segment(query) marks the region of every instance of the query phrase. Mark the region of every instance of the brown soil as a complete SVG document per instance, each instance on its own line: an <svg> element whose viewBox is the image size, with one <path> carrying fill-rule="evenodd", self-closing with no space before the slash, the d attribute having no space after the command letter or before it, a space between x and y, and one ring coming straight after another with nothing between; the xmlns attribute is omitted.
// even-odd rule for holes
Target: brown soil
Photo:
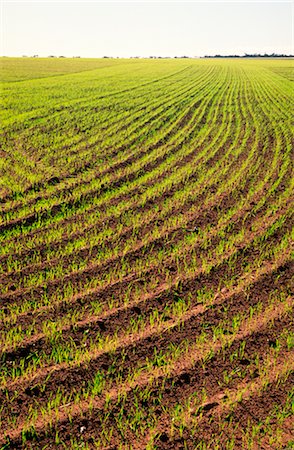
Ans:
<svg viewBox="0 0 294 450"><path fill-rule="evenodd" d="M115 353L103 354L99 357L92 360L84 366L69 368L57 371L53 369L48 386L44 391L40 389L43 380L48 376L48 372L41 375L40 379L36 378L29 384L13 385L13 391L17 390L20 394L7 410L8 415L11 408L16 410L21 401L22 407L22 413L26 418L26 409L32 401L37 400L39 405L47 401L49 393L54 393L61 387L69 391L91 379L98 369L107 375L109 368L115 363L116 370L112 372L116 375L120 372L122 376L122 383L134 366L143 365L147 357L152 358L155 347L158 350L166 348L171 343L178 345L186 339L191 340L204 330L209 334L211 329L218 324L224 315L224 311L229 310L228 319L249 306L255 306L261 299L265 305L268 300L270 293L267 286L274 284L273 291L286 283L290 276L292 266L287 264L275 270L279 277L271 273L266 275L251 287L249 294L250 301L248 304L248 296L243 293L230 296L219 304L215 304L213 308L204 309L200 308L200 314L193 315L179 331L175 328L169 329L164 333L154 334L123 347L124 351L120 347ZM199 381L199 374L205 371L205 377L200 377L201 383L205 378L205 387L211 391L216 382L216 376L218 372L221 377L225 370L232 370L236 367L224 355L220 355L216 361L211 360L208 367L203 368L201 362L184 373L179 366L179 375L174 374L171 380L165 379L165 389L173 394L167 397L167 403L171 402L175 393L172 389L173 385L177 386L177 401L180 397L188 396L189 392L201 390L203 386L194 384ZM270 328L255 332L250 336L246 338L246 352L240 364L245 367L250 375L256 371L252 369L252 361L256 352L260 354L260 349L267 349L276 342L281 330L293 326L287 317L275 320L275 325ZM228 350L228 355L232 354L239 346L241 340L236 340ZM5 402L7 393L6 389L1 400ZM104 321L102 330L107 331L106 323ZM259 292L263 292L264 298L260 299ZM112 375L108 373L108 379L111 380ZM229 336L231 331L228 327L227 332ZM192 289L188 284L185 289ZM125 357L121 359L123 353Z"/></svg>
<svg viewBox="0 0 294 450"><path fill-rule="evenodd" d="M287 316L275 319L270 328L263 328L246 336L246 348L244 356L238 358L232 363L229 356L238 351L240 343L245 337L244 335L234 340L231 346L225 350L216 354L203 366L201 359L186 370L184 363L178 366L170 379L162 375L154 384L154 388L148 401L144 403L144 408L154 408L154 402L158 396L157 390L165 379L163 394L158 412L159 415L163 414L164 406L171 408L176 404L180 402L181 398L186 398L195 392L200 392L204 387L211 397L216 395L219 391L219 387L223 381L223 374L237 368L241 368L243 372L242 379L250 381L260 376L254 363L255 355L259 354L259 361L263 362L263 357L275 346L282 330L290 327L294 330L292 321ZM87 429L83 438L86 439L94 436L98 437L101 425L98 412L95 408L92 412L86 411L83 415L82 423L87 423ZM58 430L66 443L74 433L79 436L78 432L82 419L78 416L72 418L71 423L62 421L58 424ZM47 399L47 395L39 391L26 389L26 394L18 399L23 405L29 397L38 398L38 402ZM122 405L127 411L134 401L134 392L138 393L138 388L134 388L128 394ZM230 383L231 388L239 384L240 379L237 371ZM75 377L75 373L71 372L69 377L76 385L80 385L81 379ZM207 402L204 408L204 412L209 411L219 405ZM115 403L111 410L113 415L119 414L121 406ZM43 446L48 440L47 435L38 434ZM69 388L66 384L68 378L64 377L64 387ZM135 352L136 358L139 354L136 348Z"/></svg>

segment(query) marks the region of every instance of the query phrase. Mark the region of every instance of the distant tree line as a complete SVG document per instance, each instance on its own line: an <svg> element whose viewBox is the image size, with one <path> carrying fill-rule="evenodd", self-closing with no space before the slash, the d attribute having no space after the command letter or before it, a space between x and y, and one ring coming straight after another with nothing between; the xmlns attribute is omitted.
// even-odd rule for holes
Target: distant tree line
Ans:
<svg viewBox="0 0 294 450"><path fill-rule="evenodd" d="M291 57L292 59L294 56L294 55L278 54L277 53L267 54L268 53L260 54L259 53L249 54L245 53L244 55L222 55L218 54L214 55L205 55L204 58L287 58Z"/></svg>
<svg viewBox="0 0 294 450"><path fill-rule="evenodd" d="M244 55L238 55L234 54L228 55L223 55L219 54L213 55L207 55L200 57L200 58L294 58L294 55L279 54L275 53L267 54L268 53L260 54L259 53L249 54L245 53ZM194 57L184 55L182 56L150 56L146 58L153 59L168 59L172 58L179 59L186 59L184 58L190 59L199 58L199 57L195 56ZM101 58L108 59L120 59L120 57L108 56L104 56ZM66 56L60 55L62 56L49 55L48 58L66 58ZM130 56L131 59L144 59L147 57L135 56ZM38 55L33 55L32 58L38 58ZM80 56L74 56L71 58L80 58ZM27 57L27 55L23 55L22 57Z"/></svg>

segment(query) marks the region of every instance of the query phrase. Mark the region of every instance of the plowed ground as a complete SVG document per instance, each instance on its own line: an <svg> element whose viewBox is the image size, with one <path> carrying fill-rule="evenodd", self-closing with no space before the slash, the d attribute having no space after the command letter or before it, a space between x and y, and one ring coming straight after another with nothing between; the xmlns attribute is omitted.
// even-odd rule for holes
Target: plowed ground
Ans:
<svg viewBox="0 0 294 450"><path fill-rule="evenodd" d="M287 69L290 61L178 60L131 60L51 61L3 59L0 183L0 346L0 444L3 449L103 448L107 449L289 449L293 443L291 431L293 400L293 124L293 83Z"/></svg>

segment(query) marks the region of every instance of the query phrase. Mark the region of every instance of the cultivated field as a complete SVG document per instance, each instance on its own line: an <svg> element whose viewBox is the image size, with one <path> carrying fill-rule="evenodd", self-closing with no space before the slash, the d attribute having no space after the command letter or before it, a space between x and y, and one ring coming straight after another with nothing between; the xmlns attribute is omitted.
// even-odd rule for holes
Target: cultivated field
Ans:
<svg viewBox="0 0 294 450"><path fill-rule="evenodd" d="M293 274L293 144L293 62L285 60L60 60L2 58L1 166L0 279L0 347L0 442L2 448L55 449L232 449L292 449L291 425L293 402Z"/></svg>

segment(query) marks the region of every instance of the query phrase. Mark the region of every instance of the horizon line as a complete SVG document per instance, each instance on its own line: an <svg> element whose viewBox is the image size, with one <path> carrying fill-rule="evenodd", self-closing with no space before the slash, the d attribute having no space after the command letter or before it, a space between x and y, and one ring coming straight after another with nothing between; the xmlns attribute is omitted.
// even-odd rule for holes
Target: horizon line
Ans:
<svg viewBox="0 0 294 450"><path fill-rule="evenodd" d="M82 59L123 59L172 59L173 58L184 59L217 58L256 58L260 57L263 58L270 57L274 58L281 57L294 57L294 54L278 53L272 52L274 53L255 53L233 54L217 54L195 55L174 55L170 56L164 55L152 55L147 56L137 55L122 56L112 55L94 56L90 56L70 55L72 56L64 55L52 54L44 56L38 54L28 55L23 54L21 55L0 55L1 58L31 58L38 59L36 58L53 59L55 58Z"/></svg>

